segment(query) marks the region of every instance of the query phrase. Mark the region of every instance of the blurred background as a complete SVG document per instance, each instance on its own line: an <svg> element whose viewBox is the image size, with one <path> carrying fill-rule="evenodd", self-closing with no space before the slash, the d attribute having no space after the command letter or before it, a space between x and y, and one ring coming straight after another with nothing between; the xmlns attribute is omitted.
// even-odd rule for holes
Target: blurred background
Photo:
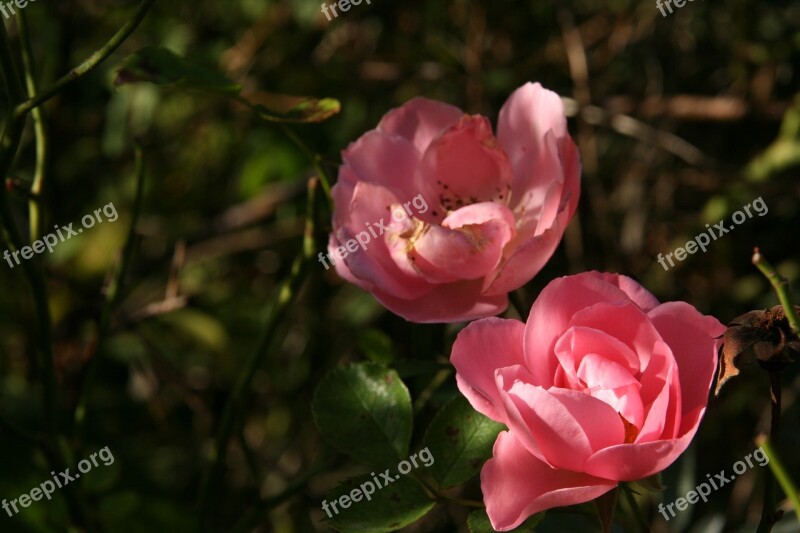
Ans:
<svg viewBox="0 0 800 533"><path fill-rule="evenodd" d="M747 311L775 306L777 299L749 259L756 245L796 287L800 281L800 99L800 2L740 0L693 1L663 17L653 1L564 2L451 0L438 2L372 0L328 22L318 3L302 0L158 1L138 30L104 64L44 106L51 141L44 201L46 227L69 224L113 201L121 217L86 230L45 257L54 333L60 427L68 427L94 347L108 273L117 261L130 224L135 190L133 139L140 139L145 157L145 191L130 271L97 364L84 436L63 447L79 451L73 463L108 445L115 464L95 469L81 481L90 506L108 531L196 531L197 492L216 426L240 368L261 339L267 305L301 247L307 180L316 173L309 156L282 130L223 97L138 83L114 88L114 72L125 56L145 46L158 45L229 76L255 98L273 93L337 98L343 110L325 123L288 126L334 177L342 149L376 124L386 111L417 95L443 100L493 120L510 92L527 81L538 81L565 98L570 130L580 148L584 168L580 208L555 256L519 294L527 306L553 277L594 269L631 275L663 301L684 300L725 323ZM382 358L410 368L401 374L415 399L424 390L432 392L416 416L415 443L437 409L456 394L452 373L431 391L428 385L446 361L459 325L412 325L382 308L372 297L314 263L253 381L245 407L244 429L232 440L226 457L227 473L207 514L210 531L328 531L320 505L326 490L362 469L327 446L311 420L312 390L327 371L344 362ZM49 478L47 463L29 438L41 430L37 377L30 363L37 335L30 289L20 269L0 265L0 498L13 499ZM691 448L663 474L666 504L755 450L754 437L769 426L768 375L754 365L730 382L710 407ZM31 3L26 9L41 85L46 86L96 50L131 16L135 1L63 0ZM753 531L762 510L761 468L754 468L667 523L654 509L659 494L643 494L638 500L653 531ZM796 482L800 481L800 374L796 364L783 372L784 418L778 452ZM666 271L655 261L759 197L768 207L767 215L750 218L713 244ZM12 519L0 511L0 531L65 531L67 503L59 493L52 502L37 502ZM466 531L464 507L442 506L407 531ZM592 519L556 511L548 514L537 531L593 531ZM34 172L34 137L29 126L11 176L25 184ZM20 227L27 227L26 197L10 192ZM800 531L796 518L789 514L773 531ZM477 478L457 495L480 500ZM17 33L13 18L5 22L14 43Z"/></svg>

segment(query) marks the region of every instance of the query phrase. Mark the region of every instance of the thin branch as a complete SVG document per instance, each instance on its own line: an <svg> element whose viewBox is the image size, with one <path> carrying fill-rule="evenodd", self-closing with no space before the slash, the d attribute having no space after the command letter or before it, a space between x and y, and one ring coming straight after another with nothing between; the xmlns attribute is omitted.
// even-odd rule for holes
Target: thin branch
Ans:
<svg viewBox="0 0 800 533"><path fill-rule="evenodd" d="M637 503L632 491L632 490L626 481L620 484L626 503L631 508L631 512L639 527L641 532L646 532L650 530L644 517L641 509Z"/></svg>
<svg viewBox="0 0 800 533"><path fill-rule="evenodd" d="M757 533L769 533L774 525L780 518L781 515L776 511L775 506L776 479L774 473L768 469L764 476L764 500L762 506L762 511L760 521L757 529ZM781 390L780 373L774 370L769 372L770 382L771 418L771 423L769 437L769 441L777 444L779 438L780 428L781 406Z"/></svg>
<svg viewBox="0 0 800 533"><path fill-rule="evenodd" d="M29 201L29 232L31 241L35 241L41 236L42 226L41 204L42 198L42 193L47 165L48 147L48 139L44 113L41 107L32 109L31 114L33 120L36 145L36 157L34 178L30 190L31 197ZM34 98L38 92L38 87L35 75L35 63L25 10L19 13L18 25L20 37L22 44L21 48L26 89L29 98Z"/></svg>
<svg viewBox="0 0 800 533"><path fill-rule="evenodd" d="M566 97L561 97L565 110L565 115L569 117L578 116L587 123L598 126L606 126L623 135L657 146L662 149L681 159L688 164L696 166L708 165L710 160L702 151L687 141L676 135L655 128L630 116L618 113L611 113L596 105L580 105L577 100Z"/></svg>
<svg viewBox="0 0 800 533"><path fill-rule="evenodd" d="M118 266L116 271L105 290L106 300L98 325L98 331L96 340L94 344L94 355L89 361L85 379L82 385L79 398L74 413L74 433L78 435L85 420L91 386L97 371L97 361L110 327L112 315L120 300L121 290L135 250L136 238L136 229L141 212L144 192L145 178L144 156L140 144L135 142L135 167L136 189L131 222Z"/></svg>
<svg viewBox="0 0 800 533"><path fill-rule="evenodd" d="M757 246L752 257L753 263L762 273L766 277L773 287L784 310L788 322L791 328L796 335L800 336L800 319L797 313L797 309L794 304L789 289L789 284L787 279L779 274L777 271L760 252Z"/></svg>
<svg viewBox="0 0 800 533"><path fill-rule="evenodd" d="M779 458L772 447L771 442L763 437L756 443L762 448L768 459L770 469L776 478L792 504L793 509L796 515L800 518L800 494L791 479Z"/></svg>
<svg viewBox="0 0 800 533"><path fill-rule="evenodd" d="M38 359L35 365L42 374L42 406L48 436L54 440L56 436L55 419L55 393L57 386L53 362L51 318L49 308L46 281L37 259L23 261L22 268L31 286L37 320ZM13 106L24 98L4 24L0 24L0 67L9 104ZM0 143L0 178L4 182L19 147L24 123L24 118L10 116L7 121L3 137ZM7 236L12 251L19 250L24 244L9 204L6 190L4 186L0 188L0 220Z"/></svg>
<svg viewBox="0 0 800 533"><path fill-rule="evenodd" d="M262 365L264 358L268 352L279 326L295 299L304 279L309 262L314 252L316 190L320 181L316 179L310 179L308 187L308 196L306 212L306 225L301 252L295 258L289 277L285 279L278 289L274 298L269 307L261 341L258 347L251 355L240 372L225 407L217 432L213 449L209 459L209 465L203 477L200 489L199 508L201 515L201 527L210 527L204 519L213 507L210 503L215 490L219 488L223 477L226 452L231 437L235 434L243 406L253 378Z"/></svg>
<svg viewBox="0 0 800 533"><path fill-rule="evenodd" d="M310 149L296 134L287 124L281 124L282 129L288 138L309 157L317 173L329 207L332 209L333 205L331 190L330 179L322 164L322 157Z"/></svg>
<svg viewBox="0 0 800 533"><path fill-rule="evenodd" d="M97 50L88 58L59 79L50 87L19 104L14 109L13 116L18 118L52 98L67 86L90 72L98 66L128 38L144 19L147 13L156 0L142 0L132 18L127 21L101 48Z"/></svg>

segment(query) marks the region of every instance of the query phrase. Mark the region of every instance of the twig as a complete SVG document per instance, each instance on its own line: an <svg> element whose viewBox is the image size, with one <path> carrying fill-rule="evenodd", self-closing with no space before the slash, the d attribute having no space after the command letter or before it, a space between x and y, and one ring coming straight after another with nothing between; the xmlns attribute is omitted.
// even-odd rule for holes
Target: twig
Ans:
<svg viewBox="0 0 800 533"><path fill-rule="evenodd" d="M101 48L97 50L88 58L59 79L50 87L14 107L13 118L19 118L23 116L29 111L39 106L53 97L73 82L90 72L99 65L125 41L142 22L150 8L157 0L142 0L132 18L127 21Z"/></svg>
<svg viewBox="0 0 800 533"><path fill-rule="evenodd" d="M226 451L230 440L235 431L243 404L253 378L262 364L279 326L294 300L304 280L309 261L314 252L316 190L320 181L316 179L310 179L308 186L308 195L306 213L306 226L301 253L295 259L289 277L283 281L269 307L261 341L258 347L251 355L240 372L224 409L213 448L209 458L209 465L203 477L199 497L200 525L202 529L210 527L206 519L212 508L210 504L214 490L219 487L223 476Z"/></svg>
<svg viewBox="0 0 800 533"><path fill-rule="evenodd" d="M329 208L332 209L333 205L331 190L330 179L323 166L321 156L310 149L296 134L287 124L281 124L281 128L289 139L302 151L309 157L318 175Z"/></svg>
<svg viewBox="0 0 800 533"><path fill-rule="evenodd" d="M562 97L566 116L578 116L589 124L600 126L605 125L623 135L655 145L681 159L690 165L701 166L709 164L710 159L698 148L678 136L655 128L630 116L618 113L610 113L600 107L593 105L580 105L576 100L566 97Z"/></svg>
<svg viewBox="0 0 800 533"><path fill-rule="evenodd" d="M646 532L650 530L640 508L633 495L632 491L627 482L621 483L622 492L628 505L631 509L633 515L642 532Z"/></svg>
<svg viewBox="0 0 800 533"><path fill-rule="evenodd" d="M414 403L413 410L414 408L414 413L420 413L422 410L433 395L447 380L450 377L452 370L449 368L438 371L426 387L421 392Z"/></svg>
<svg viewBox="0 0 800 533"><path fill-rule="evenodd" d="M117 270L105 290L106 300L98 325L98 331L94 346L94 354L90 360L86 372L86 376L82 384L74 414L74 434L79 435L85 420L91 387L97 372L97 366L103 343L109 331L112 315L119 302L123 283L131 262L136 242L136 228L142 208L145 175L144 158L142 149L138 142L135 145L135 166L136 188L132 218Z"/></svg>
<svg viewBox="0 0 800 533"><path fill-rule="evenodd" d="M36 145L36 154L34 178L30 190L31 197L29 201L29 226L30 240L35 241L40 237L43 224L41 212L42 193L47 167L48 150L49 144L44 114L42 107L37 107L31 110L31 115L33 120ZM38 87L35 75L35 64L25 10L19 13L18 26L22 44L21 48L26 89L29 98L34 98L38 92Z"/></svg>
<svg viewBox="0 0 800 533"><path fill-rule="evenodd" d="M791 503L796 516L800 517L800 494L783 466L782 463L772 447L771 442L763 437L756 442L768 457L770 469L778 481Z"/></svg>
<svg viewBox="0 0 800 533"><path fill-rule="evenodd" d="M777 271L760 252L759 248L755 247L752 259L753 263L762 273L766 277L773 287L784 310L788 322L795 335L800 336L800 318L798 318L797 309L794 304L792 297L789 291L789 283L787 279L779 274Z"/></svg>
<svg viewBox="0 0 800 533"><path fill-rule="evenodd" d="M248 533L254 530L257 525L262 522L271 510L289 499L306 487L309 481L314 477L330 468L331 458L323 455L309 470L293 481L281 492L275 495L269 497L259 502L257 508L244 515L231 530L235 533Z"/></svg>
<svg viewBox="0 0 800 533"><path fill-rule="evenodd" d="M776 482L775 475L770 471L765 471L764 499L762 507L762 512L759 524L757 528L757 533L769 533L776 522L780 519L780 515L775 511L775 502ZM769 371L770 383L771 417L771 423L769 437L770 442L777 443L779 438L781 409L781 393L780 372L774 371Z"/></svg>
<svg viewBox="0 0 800 533"><path fill-rule="evenodd" d="M46 282L38 261L34 260L24 261L22 266L32 290L37 322L38 359L34 365L41 372L42 380L41 388L44 418L48 435L52 440L56 440L57 432L55 426L55 393L57 386L53 362L52 339L52 329ZM0 67L8 100L11 106L23 99L24 94L20 85L16 67L12 58L10 45L4 24L0 24ZM6 126L0 146L0 178L4 182L19 147L24 122L22 118L12 116L7 119ZM4 186L0 188L0 221L4 227L10 249L15 252L23 246L23 241L16 224L9 204L6 190Z"/></svg>

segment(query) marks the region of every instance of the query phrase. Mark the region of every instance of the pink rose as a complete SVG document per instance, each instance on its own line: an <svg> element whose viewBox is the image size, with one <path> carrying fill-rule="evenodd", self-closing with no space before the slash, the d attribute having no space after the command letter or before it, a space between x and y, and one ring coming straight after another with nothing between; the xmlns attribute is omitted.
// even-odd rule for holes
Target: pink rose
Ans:
<svg viewBox="0 0 800 533"><path fill-rule="evenodd" d="M509 427L496 438L492 458L482 467L481 482L488 515L494 528L501 531L515 528L529 516L546 509L589 501L614 488L619 481L638 480L665 469L685 450L695 433L704 412L717 359L718 337L727 329L715 318L703 315L686 302L659 303L648 291L626 276L591 272L556 279L544 289L532 307L527 325L515 320L488 318L473 323L458 334L450 358L456 369L459 388L477 411Z"/></svg>
<svg viewBox="0 0 800 533"><path fill-rule="evenodd" d="M343 152L343 162L333 193L335 208L327 256L318 255L326 269L330 260L343 278L372 293L385 307L408 320L418 322L457 322L498 314L508 306L507 293L523 285L539 272L556 248L578 202L580 166L578 153L568 133L560 97L536 84L527 83L512 94L500 112L497 138L487 118L466 114L454 106L418 97L386 114L375 129L366 133Z"/></svg>

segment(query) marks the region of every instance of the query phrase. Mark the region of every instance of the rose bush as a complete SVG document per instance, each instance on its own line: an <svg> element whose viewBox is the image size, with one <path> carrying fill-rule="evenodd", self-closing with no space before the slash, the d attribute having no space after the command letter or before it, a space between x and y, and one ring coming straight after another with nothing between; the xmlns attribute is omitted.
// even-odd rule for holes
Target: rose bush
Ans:
<svg viewBox="0 0 800 533"><path fill-rule="evenodd" d="M507 307L507 293L523 285L539 272L556 248L578 203L580 166L578 153L567 131L562 103L558 95L530 82L512 93L500 112L496 138L487 118L466 114L454 106L418 97L386 114L375 129L366 133L343 152L343 164L332 192L335 206L328 249L339 275L371 293L387 308L408 320L418 322L448 322L466 320L498 314ZM364 244L354 251L356 241Z"/></svg>
<svg viewBox="0 0 800 533"><path fill-rule="evenodd" d="M481 470L481 484L488 515L495 530L510 530L531 515L544 509L589 501L614 488L618 482L640 479L663 470L685 450L697 429L705 408L717 360L718 338L726 329L719 321L682 302L659 303L652 295L629 277L593 272L559 278L547 285L533 305L527 323L490 317L473 323L459 333L450 358L457 371L458 387L477 411L509 427L496 438L492 457Z"/></svg>

